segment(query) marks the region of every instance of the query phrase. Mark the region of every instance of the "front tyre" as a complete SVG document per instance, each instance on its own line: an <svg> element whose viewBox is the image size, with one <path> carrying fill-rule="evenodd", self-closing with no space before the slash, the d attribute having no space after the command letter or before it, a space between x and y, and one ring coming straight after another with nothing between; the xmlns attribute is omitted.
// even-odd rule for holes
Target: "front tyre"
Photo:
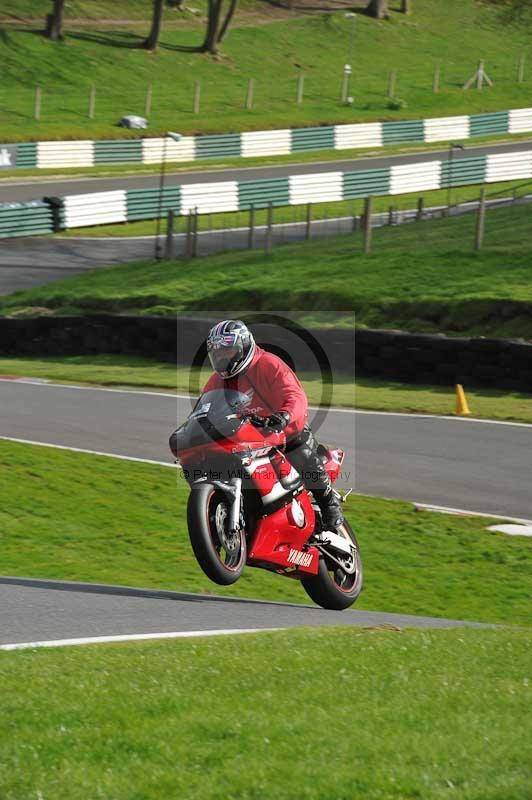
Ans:
<svg viewBox="0 0 532 800"><path fill-rule="evenodd" d="M301 584L311 599L317 604L327 609L336 610L342 610L351 606L357 599L362 589L363 577L361 556L356 537L349 523L345 521L342 526L345 536L350 538L353 544L354 550L352 559L342 560L345 568L324 554L320 555L318 574L301 577ZM342 532L341 528L338 532Z"/></svg>
<svg viewBox="0 0 532 800"><path fill-rule="evenodd" d="M187 506L187 519L189 535L193 551L200 566L206 575L214 582L221 585L230 585L238 580L246 563L247 553L245 531L231 535L228 528L229 522L229 499L221 490L209 483L200 483L192 487Z"/></svg>

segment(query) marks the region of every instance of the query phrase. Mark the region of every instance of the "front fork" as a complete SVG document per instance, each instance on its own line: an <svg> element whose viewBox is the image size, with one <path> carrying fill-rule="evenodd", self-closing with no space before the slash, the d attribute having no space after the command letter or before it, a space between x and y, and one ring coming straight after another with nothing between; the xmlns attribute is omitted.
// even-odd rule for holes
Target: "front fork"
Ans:
<svg viewBox="0 0 532 800"><path fill-rule="evenodd" d="M242 491L242 478L235 477L228 482L216 481L212 481L213 485L220 489L224 494L230 498L229 521L229 532L232 536L241 529L240 522Z"/></svg>

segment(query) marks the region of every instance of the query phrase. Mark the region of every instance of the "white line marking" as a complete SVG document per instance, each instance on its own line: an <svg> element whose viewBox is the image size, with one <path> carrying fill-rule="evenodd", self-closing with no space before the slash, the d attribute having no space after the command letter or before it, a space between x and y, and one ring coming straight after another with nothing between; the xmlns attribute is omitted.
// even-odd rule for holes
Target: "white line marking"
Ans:
<svg viewBox="0 0 532 800"><path fill-rule="evenodd" d="M15 643L0 645L0 650L7 651L48 647L58 647L119 642L187 638L257 633L267 631L285 630L282 628L252 628L250 629L226 629L153 633L145 634L131 634L76 638L42 641Z"/></svg>
<svg viewBox="0 0 532 800"><path fill-rule="evenodd" d="M339 413L373 415L419 419L427 419L444 420L463 423L471 422L475 423L499 425L532 429L532 423L518 422L449 415L442 415L423 413L397 412L377 410L336 407L332 406L324 410L330 412ZM21 378L14 380L10 378L0 378L0 382L8 383L12 385L31 385L46 388L61 388L82 391L94 391L112 393L165 397L176 399L196 399L191 395L187 394L158 391L140 390L124 388L120 389L86 385L64 384L50 382L42 383L42 379ZM323 410L320 406L309 405L309 410Z"/></svg>
<svg viewBox="0 0 532 800"><path fill-rule="evenodd" d="M422 419L433 419L450 421L464 423L468 422L516 427L524 427L532 430L532 423L498 420L470 417L450 415L442 415L423 413L395 412L382 411L365 409L353 409L331 408L330 410L341 412L348 412L360 414L392 416Z"/></svg>
<svg viewBox="0 0 532 800"><path fill-rule="evenodd" d="M414 502L414 506L418 509L454 515L477 516L505 520L526 525L532 524L532 520L517 518L506 515L502 515L489 512L484 512L461 509L437 505Z"/></svg>
<svg viewBox="0 0 532 800"><path fill-rule="evenodd" d="M16 443L39 446L91 455L102 456L114 458L120 460L144 463L167 467L178 468L174 463L149 459L129 456L112 453L56 444L5 436L0 436L0 440L8 441Z"/></svg>
<svg viewBox="0 0 532 800"><path fill-rule="evenodd" d="M14 380L13 378L0 378L0 382L4 382L14 385L30 385L45 388L52 388L69 389L81 391L94 391L111 393L134 394L150 396L178 398L190 398L190 395L182 395L174 393L157 391L111 388L97 386L68 384L49 382L43 383L42 379L22 378Z"/></svg>

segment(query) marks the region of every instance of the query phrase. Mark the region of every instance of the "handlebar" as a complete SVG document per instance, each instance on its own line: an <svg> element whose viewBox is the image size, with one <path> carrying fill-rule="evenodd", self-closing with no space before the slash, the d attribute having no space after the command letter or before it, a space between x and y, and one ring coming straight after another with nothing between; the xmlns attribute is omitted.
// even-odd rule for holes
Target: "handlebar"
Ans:
<svg viewBox="0 0 532 800"><path fill-rule="evenodd" d="M242 416L246 421L251 423L256 427L262 429L262 436L269 437L275 435L282 435L284 443L284 432L274 427L269 427L267 424L268 417L261 416L254 414L246 414Z"/></svg>
<svg viewBox="0 0 532 800"><path fill-rule="evenodd" d="M261 428L265 428L267 421L267 417L263 417L255 414L246 414L243 418L250 422L257 427Z"/></svg>

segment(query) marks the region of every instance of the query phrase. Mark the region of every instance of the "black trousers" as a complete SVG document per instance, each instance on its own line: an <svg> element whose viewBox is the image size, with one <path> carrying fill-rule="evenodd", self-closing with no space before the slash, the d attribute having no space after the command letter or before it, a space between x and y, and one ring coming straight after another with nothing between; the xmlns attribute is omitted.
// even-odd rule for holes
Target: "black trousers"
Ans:
<svg viewBox="0 0 532 800"><path fill-rule="evenodd" d="M306 425L302 432L288 440L285 450L285 454L288 460L301 475L305 485L313 494L322 511L340 507L339 501L334 494L329 476L317 451L318 444L310 428Z"/></svg>

